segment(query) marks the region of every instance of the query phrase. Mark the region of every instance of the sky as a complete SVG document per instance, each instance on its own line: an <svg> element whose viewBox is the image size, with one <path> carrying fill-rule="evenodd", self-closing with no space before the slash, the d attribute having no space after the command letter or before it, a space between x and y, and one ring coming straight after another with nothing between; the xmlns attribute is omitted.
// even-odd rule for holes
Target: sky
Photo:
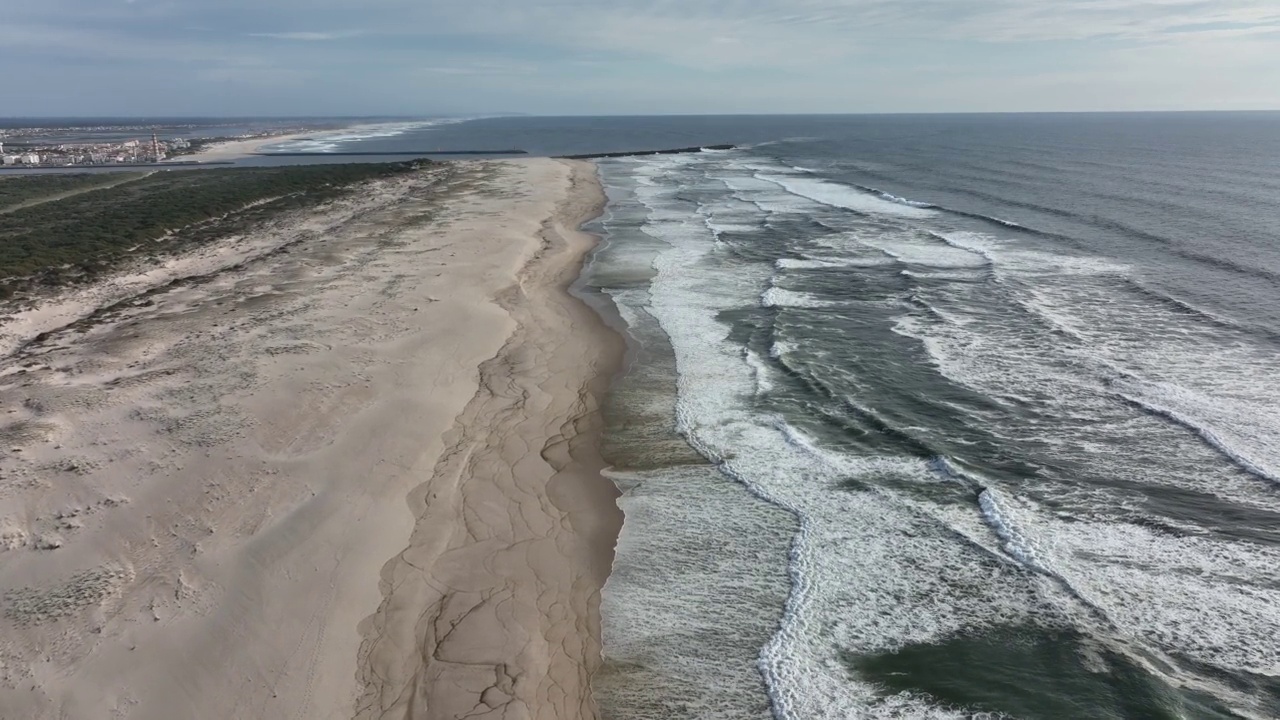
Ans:
<svg viewBox="0 0 1280 720"><path fill-rule="evenodd" d="M77 116L414 115L519 112L535 114L804 113L1280 109L1280 0L619 0L1 0L0 10L0 116Z"/></svg>

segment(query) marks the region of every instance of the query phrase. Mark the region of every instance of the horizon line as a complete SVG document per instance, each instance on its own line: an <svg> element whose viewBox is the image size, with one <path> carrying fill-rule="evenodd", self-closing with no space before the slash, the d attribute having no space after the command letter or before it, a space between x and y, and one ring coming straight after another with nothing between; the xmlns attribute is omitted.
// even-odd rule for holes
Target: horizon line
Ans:
<svg viewBox="0 0 1280 720"><path fill-rule="evenodd" d="M1280 107L1267 109L1215 109L1061 110L929 111L891 111L784 113L744 112L720 113L690 112L650 113L589 113L547 114L519 112L408 114L338 115L317 114L305 115L168 115L164 114L136 115L89 114L83 115L22 115L0 116L0 121L53 120L310 120L408 120L446 118L490 119L515 117L532 118L588 118L691 117L854 117L877 116L942 116L953 115L976 116L1013 115L1127 115L1150 114L1257 114L1280 113Z"/></svg>

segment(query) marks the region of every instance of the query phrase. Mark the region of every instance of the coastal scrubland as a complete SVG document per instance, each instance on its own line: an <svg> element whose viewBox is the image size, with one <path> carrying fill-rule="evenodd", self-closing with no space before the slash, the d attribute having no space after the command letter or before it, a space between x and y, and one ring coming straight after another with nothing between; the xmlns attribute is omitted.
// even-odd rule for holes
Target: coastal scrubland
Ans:
<svg viewBox="0 0 1280 720"><path fill-rule="evenodd" d="M121 172L117 173L90 173L12 174L0 177L0 214L20 210L25 206L108 186L118 185L144 177L146 173L136 172Z"/></svg>
<svg viewBox="0 0 1280 720"><path fill-rule="evenodd" d="M0 214L0 296L9 296L35 287L92 281L129 258L168 255L245 230L279 213L308 207L343 196L354 183L408 173L423 165L418 163L321 165L158 172L109 187L82 192L78 190L107 182L101 175L48 175L11 178L0 181L0 208L18 206L46 196L75 193L61 199Z"/></svg>

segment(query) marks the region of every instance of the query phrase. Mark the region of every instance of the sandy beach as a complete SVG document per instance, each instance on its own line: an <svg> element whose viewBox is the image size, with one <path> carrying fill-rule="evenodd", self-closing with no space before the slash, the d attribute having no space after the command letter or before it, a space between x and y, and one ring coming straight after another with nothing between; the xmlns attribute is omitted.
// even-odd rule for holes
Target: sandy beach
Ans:
<svg viewBox="0 0 1280 720"><path fill-rule="evenodd" d="M222 142L209 146L196 153L180 155L170 159L171 162L224 162L249 157L261 151L264 147L313 137L326 131L305 131L301 132L252 138L243 140L234 140Z"/></svg>
<svg viewBox="0 0 1280 720"><path fill-rule="evenodd" d="M577 229L604 204L593 165L543 160L447 165L369 185L351 198L273 221L269 227L73 293L0 324L0 589L0 720L104 718L594 718L589 682L601 663L598 603L621 521L613 485L601 477L599 400L622 355L621 340L567 290L595 239Z"/></svg>

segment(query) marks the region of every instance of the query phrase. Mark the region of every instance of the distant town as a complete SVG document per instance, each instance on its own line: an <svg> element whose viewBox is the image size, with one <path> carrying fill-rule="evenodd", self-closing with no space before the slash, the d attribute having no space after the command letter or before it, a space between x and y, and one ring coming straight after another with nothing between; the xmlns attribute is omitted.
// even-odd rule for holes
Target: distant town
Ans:
<svg viewBox="0 0 1280 720"><path fill-rule="evenodd" d="M225 119L141 118L113 120L108 118L87 119L67 118L0 118L0 173L30 169L67 170L72 171L166 164L232 164L225 161L197 160L194 156L213 146L229 142L265 139L316 132L323 133L350 127L357 121L367 124L410 122L410 118L229 118Z"/></svg>
<svg viewBox="0 0 1280 720"><path fill-rule="evenodd" d="M23 166L30 167L55 167L148 164L161 162L176 156L192 152L193 146L209 144L215 139L191 141L179 138L161 140L154 132L149 138L107 142L107 141L76 143L44 144L26 142L21 144L0 142L0 165L7 167Z"/></svg>

